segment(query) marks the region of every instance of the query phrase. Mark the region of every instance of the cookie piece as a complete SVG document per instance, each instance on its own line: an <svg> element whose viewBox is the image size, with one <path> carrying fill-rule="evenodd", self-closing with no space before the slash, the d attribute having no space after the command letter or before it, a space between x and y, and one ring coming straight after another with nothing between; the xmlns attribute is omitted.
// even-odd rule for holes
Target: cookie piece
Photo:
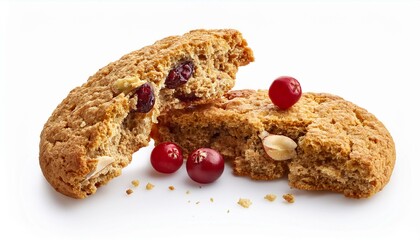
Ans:
<svg viewBox="0 0 420 240"><path fill-rule="evenodd" d="M194 30L182 36L172 36L158 41L154 44L128 54L101 69L84 84L72 90L68 95L57 107L44 126L41 134L39 160L42 171L46 179L57 191L74 198L83 198L96 192L97 188L120 174L123 167L130 163L133 153L140 148L148 145L151 128L162 110L169 108L183 108L192 103L203 103L221 96L233 87L238 67L253 61L253 54L239 31L227 29L228 30Z"/></svg>
<svg viewBox="0 0 420 240"><path fill-rule="evenodd" d="M371 196L382 189L389 180L394 166L396 155L393 139L385 127L375 116L363 109L337 96L320 93L304 93L301 98L293 107L284 111L279 109L270 101L267 91L240 90L230 92L213 104L194 106L181 110L168 112L159 117L159 125L151 132L155 142L172 141L183 147L186 154L199 147L208 147L218 150L226 159L233 162L234 174L242 176L247 176L257 180L269 180L288 175L290 187L308 190L326 190L339 192L350 198L363 198ZM297 142L296 155L289 160L275 161L266 154L260 135L267 132L271 134L287 136Z"/></svg>

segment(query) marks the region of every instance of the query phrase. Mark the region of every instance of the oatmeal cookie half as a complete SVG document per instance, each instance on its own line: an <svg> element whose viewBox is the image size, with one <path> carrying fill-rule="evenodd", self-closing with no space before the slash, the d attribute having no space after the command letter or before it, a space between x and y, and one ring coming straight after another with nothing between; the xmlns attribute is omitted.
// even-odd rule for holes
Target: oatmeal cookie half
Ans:
<svg viewBox="0 0 420 240"><path fill-rule="evenodd" d="M343 193L346 197L363 198L371 196L382 189L388 182L392 173L396 157L395 145L389 132L375 116L364 109L340 97L323 93L304 93L299 101L288 110L281 110L271 103L266 90L239 90L230 92L214 103L194 106L181 110L166 112L159 117L159 123L152 133L156 143L167 141L174 142L183 147L185 155L199 147L208 147L218 150L226 159L232 162L235 175L247 176L257 180L270 180L287 176L292 187L308 190L327 190ZM270 144L262 140L267 134L284 136L293 140L296 147L294 154L290 154L290 150L283 147L291 145L276 137ZM277 151L283 151L276 156L289 154L289 159L275 160L266 153L267 146ZM285 145L277 148L271 144Z"/></svg>
<svg viewBox="0 0 420 240"><path fill-rule="evenodd" d="M204 103L220 97L234 86L236 74L239 66L243 66L253 61L253 54L246 41L237 30L227 29L225 30L195 30L180 36L167 37L151 45L128 54L104 67L88 79L86 83L72 90L68 95L57 107L45 124L40 137L39 161L43 174L50 184L59 192L74 198L83 198L96 192L97 188L120 174L122 168L128 165L132 158L132 154L140 148L148 145L152 124L156 122L161 111L169 108L180 109L193 103Z"/></svg>

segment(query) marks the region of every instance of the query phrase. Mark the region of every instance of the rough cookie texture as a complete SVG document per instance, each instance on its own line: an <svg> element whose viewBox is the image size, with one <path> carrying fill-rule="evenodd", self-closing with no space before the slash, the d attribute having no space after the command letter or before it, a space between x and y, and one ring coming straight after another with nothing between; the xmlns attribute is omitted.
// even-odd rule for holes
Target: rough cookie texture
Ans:
<svg viewBox="0 0 420 240"><path fill-rule="evenodd" d="M46 179L58 191L73 198L83 198L96 192L97 188L120 174L123 167L130 163L133 153L140 148L148 145L151 128L161 111L168 108L183 108L193 103L203 103L221 96L233 87L238 67L253 61L253 54L240 32L233 30L195 30L180 36L172 36L124 56L119 60L111 63L89 78L85 84L72 90L64 100L59 104L46 123L41 134L39 160L42 171ZM185 62L193 62L193 72L187 83L179 86L174 89L165 87L165 81L170 71ZM135 92L145 83L151 84L156 102L149 112L143 113L136 111L138 98Z"/></svg>
<svg viewBox="0 0 420 240"><path fill-rule="evenodd" d="M232 161L235 174L259 180L277 179L288 174L289 183L292 187L308 190L328 190L343 193L346 197L359 198L369 197L382 189L389 180L394 166L396 155L393 139L385 127L375 116L363 109L337 96L320 93L305 93L293 107L284 111L274 106L268 97L267 91L239 90L230 92L213 104L194 106L184 109L165 113L160 116L158 126L153 130L152 135L156 142L169 141L175 142L184 148L185 154L199 147L209 147L218 150L226 159ZM271 134L284 135L297 142L296 155L289 160L277 161L270 158L264 150L260 134L266 131Z"/></svg>

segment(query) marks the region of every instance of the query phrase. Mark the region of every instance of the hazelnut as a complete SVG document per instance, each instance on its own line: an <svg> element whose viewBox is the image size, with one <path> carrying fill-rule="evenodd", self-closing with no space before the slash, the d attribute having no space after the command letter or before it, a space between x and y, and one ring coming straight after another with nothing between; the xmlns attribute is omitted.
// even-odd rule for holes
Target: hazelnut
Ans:
<svg viewBox="0 0 420 240"><path fill-rule="evenodd" d="M102 172L105 172L108 166L110 166L115 160L115 159L109 156L100 156L95 160L97 160L97 164L95 169L85 176L85 181L88 180L93 177Z"/></svg>
<svg viewBox="0 0 420 240"><path fill-rule="evenodd" d="M297 154L295 148L296 150L297 145L292 139L282 135L276 135L267 133L269 132L263 131L259 136L262 140L263 145L264 149L268 156L274 160L279 161L286 160L294 158Z"/></svg>
<svg viewBox="0 0 420 240"><path fill-rule="evenodd" d="M130 92L143 84L147 82L146 81L140 80L139 77L135 76L129 76L124 78L118 79L113 83L112 87L112 91L117 94L123 93L126 94Z"/></svg>

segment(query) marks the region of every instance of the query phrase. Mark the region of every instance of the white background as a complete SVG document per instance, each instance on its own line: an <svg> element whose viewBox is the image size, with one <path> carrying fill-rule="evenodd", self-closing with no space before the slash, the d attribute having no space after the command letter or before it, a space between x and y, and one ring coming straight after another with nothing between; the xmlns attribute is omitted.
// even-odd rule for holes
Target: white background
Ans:
<svg viewBox="0 0 420 240"><path fill-rule="evenodd" d="M90 2L62 3L28 1L19 3L5 2L0 3L0 124L1 198L0 203L1 235L14 239L21 237L28 239L117 239L173 238L177 237L213 239L220 236L238 239L242 237L284 239L420 239L418 219L420 214L418 131L420 64L420 2L345 2L335 3L331 1L284 3L239 1L198 3L191 1L172 3L159 1L155 3L131 2L111 3ZM123 171L123 175L103 187L93 196L84 200L74 200L56 193L44 180L38 164L39 135L45 122L54 109L71 89L82 84L101 67L129 52L169 35L178 35L195 28L235 28L241 31L254 51L257 61L239 70L236 89L247 88L261 89L268 88L272 80L281 75L292 75L300 81L304 91L325 92L337 94L369 110L385 124L394 138L397 150L397 161L391 181L380 193L369 199L357 200L345 198L339 194L306 192L290 189L285 179L271 182L256 182L232 176L229 166L216 183L200 187L188 179L184 168L170 176L159 175L152 170L148 159L152 147L142 149L136 153L132 164ZM133 179L140 179L140 185L129 197L125 192ZM248 198L254 203L248 210L236 204L239 197ZM296 203L287 205L280 196L289 192L296 195ZM274 203L263 200L267 193L275 193L279 197ZM152 191L145 191L147 181L157 185ZM167 190L170 185L176 187L174 191Z"/></svg>

